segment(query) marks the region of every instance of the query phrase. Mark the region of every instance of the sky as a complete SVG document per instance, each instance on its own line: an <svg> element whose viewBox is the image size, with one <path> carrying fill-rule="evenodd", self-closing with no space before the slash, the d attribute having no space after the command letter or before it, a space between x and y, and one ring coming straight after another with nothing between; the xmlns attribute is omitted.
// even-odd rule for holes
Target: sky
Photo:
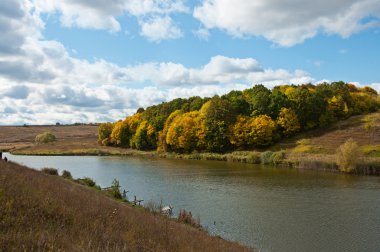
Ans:
<svg viewBox="0 0 380 252"><path fill-rule="evenodd" d="M282 84L295 84L328 82L341 80L361 86L368 85L380 92L380 0L323 0L315 1L293 0L54 0L0 0L0 125L42 124L116 121L134 113L140 107L146 107L176 98L221 95L233 90L242 90L262 83L269 88Z"/></svg>

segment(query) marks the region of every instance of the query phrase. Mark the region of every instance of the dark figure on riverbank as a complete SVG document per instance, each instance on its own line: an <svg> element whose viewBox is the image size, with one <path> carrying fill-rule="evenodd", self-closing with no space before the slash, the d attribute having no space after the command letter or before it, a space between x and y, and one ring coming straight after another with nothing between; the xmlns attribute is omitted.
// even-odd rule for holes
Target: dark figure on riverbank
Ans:
<svg viewBox="0 0 380 252"><path fill-rule="evenodd" d="M4 161L7 162L8 162L8 161L7 157L4 157Z"/></svg>

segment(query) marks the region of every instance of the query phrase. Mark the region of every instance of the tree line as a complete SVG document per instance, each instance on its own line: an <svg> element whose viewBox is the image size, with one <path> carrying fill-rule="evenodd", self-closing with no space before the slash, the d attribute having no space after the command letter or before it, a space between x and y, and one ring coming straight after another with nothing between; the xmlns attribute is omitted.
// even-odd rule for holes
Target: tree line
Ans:
<svg viewBox="0 0 380 252"><path fill-rule="evenodd" d="M280 140L294 135L302 131L319 128L324 128L339 120L343 120L351 116L375 112L380 108L377 91L369 87L359 88L352 84L341 82L332 83L293 85L282 85L269 89L262 85L256 85L251 88L241 91L232 91L222 96L215 96L211 98L202 98L197 96L186 99L180 98L149 107L145 109L141 108L133 115L113 123L102 123L99 127L99 143L108 146L116 146L141 150L149 150L170 151L184 153L195 151L220 152L248 149L270 145Z"/></svg>

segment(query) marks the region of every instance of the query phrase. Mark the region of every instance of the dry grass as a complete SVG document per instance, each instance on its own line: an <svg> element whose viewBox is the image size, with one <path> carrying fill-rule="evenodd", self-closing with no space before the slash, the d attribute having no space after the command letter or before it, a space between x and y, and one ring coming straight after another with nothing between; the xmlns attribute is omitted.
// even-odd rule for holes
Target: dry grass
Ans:
<svg viewBox="0 0 380 252"><path fill-rule="evenodd" d="M142 209L135 209L125 204L112 200L99 191L83 186L57 176L53 176L11 163L0 162L0 248L4 251L131 251L246 251L250 250L235 243L229 242L216 237L211 237L204 232L168 219L159 215L155 216Z"/></svg>

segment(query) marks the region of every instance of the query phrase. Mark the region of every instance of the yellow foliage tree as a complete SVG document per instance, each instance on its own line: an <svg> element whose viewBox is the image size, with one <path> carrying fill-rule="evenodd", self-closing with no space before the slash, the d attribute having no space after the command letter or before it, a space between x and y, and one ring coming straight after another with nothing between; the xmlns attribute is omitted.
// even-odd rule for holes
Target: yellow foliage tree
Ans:
<svg viewBox="0 0 380 252"><path fill-rule="evenodd" d="M163 130L160 133L159 131L158 142L158 146L157 150L160 151L165 151L165 152L169 151L169 147L166 141L168 130L171 124L175 118L183 113L181 110L177 110L173 112L169 115L169 116L165 122Z"/></svg>
<svg viewBox="0 0 380 252"><path fill-rule="evenodd" d="M258 145L259 146L263 146L271 144L273 139L273 134L276 129L277 125L276 124L269 116L265 115L261 115L259 116L251 119L247 122L248 132L248 144Z"/></svg>
<svg viewBox="0 0 380 252"><path fill-rule="evenodd" d="M141 114L139 113L138 113L128 117L123 121L121 120L115 123L113 126L112 133L111 131L110 137L111 143L114 145L125 147L130 147L130 143L133 136L136 132L138 127L140 124L142 120Z"/></svg>
<svg viewBox="0 0 380 252"><path fill-rule="evenodd" d="M244 147L247 143L248 132L247 123L249 119L249 117L239 116L238 117L235 123L230 128L230 143L233 145L238 148Z"/></svg>
<svg viewBox="0 0 380 252"><path fill-rule="evenodd" d="M121 121L121 120L115 123L110 137L111 139L111 143L118 146L128 147L129 145L129 140L130 136L128 124L127 125L126 121Z"/></svg>
<svg viewBox="0 0 380 252"><path fill-rule="evenodd" d="M328 100L328 110L332 112L336 118L344 118L348 113L348 109L347 105L344 101L342 97L338 95L339 96L334 96Z"/></svg>
<svg viewBox="0 0 380 252"><path fill-rule="evenodd" d="M290 136L294 134L300 130L300 124L296 113L291 109L285 108L281 108L279 115L277 119L277 123L280 127L282 131L285 136Z"/></svg>
<svg viewBox="0 0 380 252"><path fill-rule="evenodd" d="M230 129L230 135L231 133L230 141L233 145L237 147L250 146L264 146L272 143L273 138L273 134L276 129L277 125L269 116L265 115L261 115L253 118L245 117L238 117L236 122Z"/></svg>
<svg viewBox="0 0 380 252"><path fill-rule="evenodd" d="M169 126L166 137L166 143L170 145L172 149L188 152L189 151L201 148L202 139L202 128L201 119L198 111L191 112L176 116Z"/></svg>

